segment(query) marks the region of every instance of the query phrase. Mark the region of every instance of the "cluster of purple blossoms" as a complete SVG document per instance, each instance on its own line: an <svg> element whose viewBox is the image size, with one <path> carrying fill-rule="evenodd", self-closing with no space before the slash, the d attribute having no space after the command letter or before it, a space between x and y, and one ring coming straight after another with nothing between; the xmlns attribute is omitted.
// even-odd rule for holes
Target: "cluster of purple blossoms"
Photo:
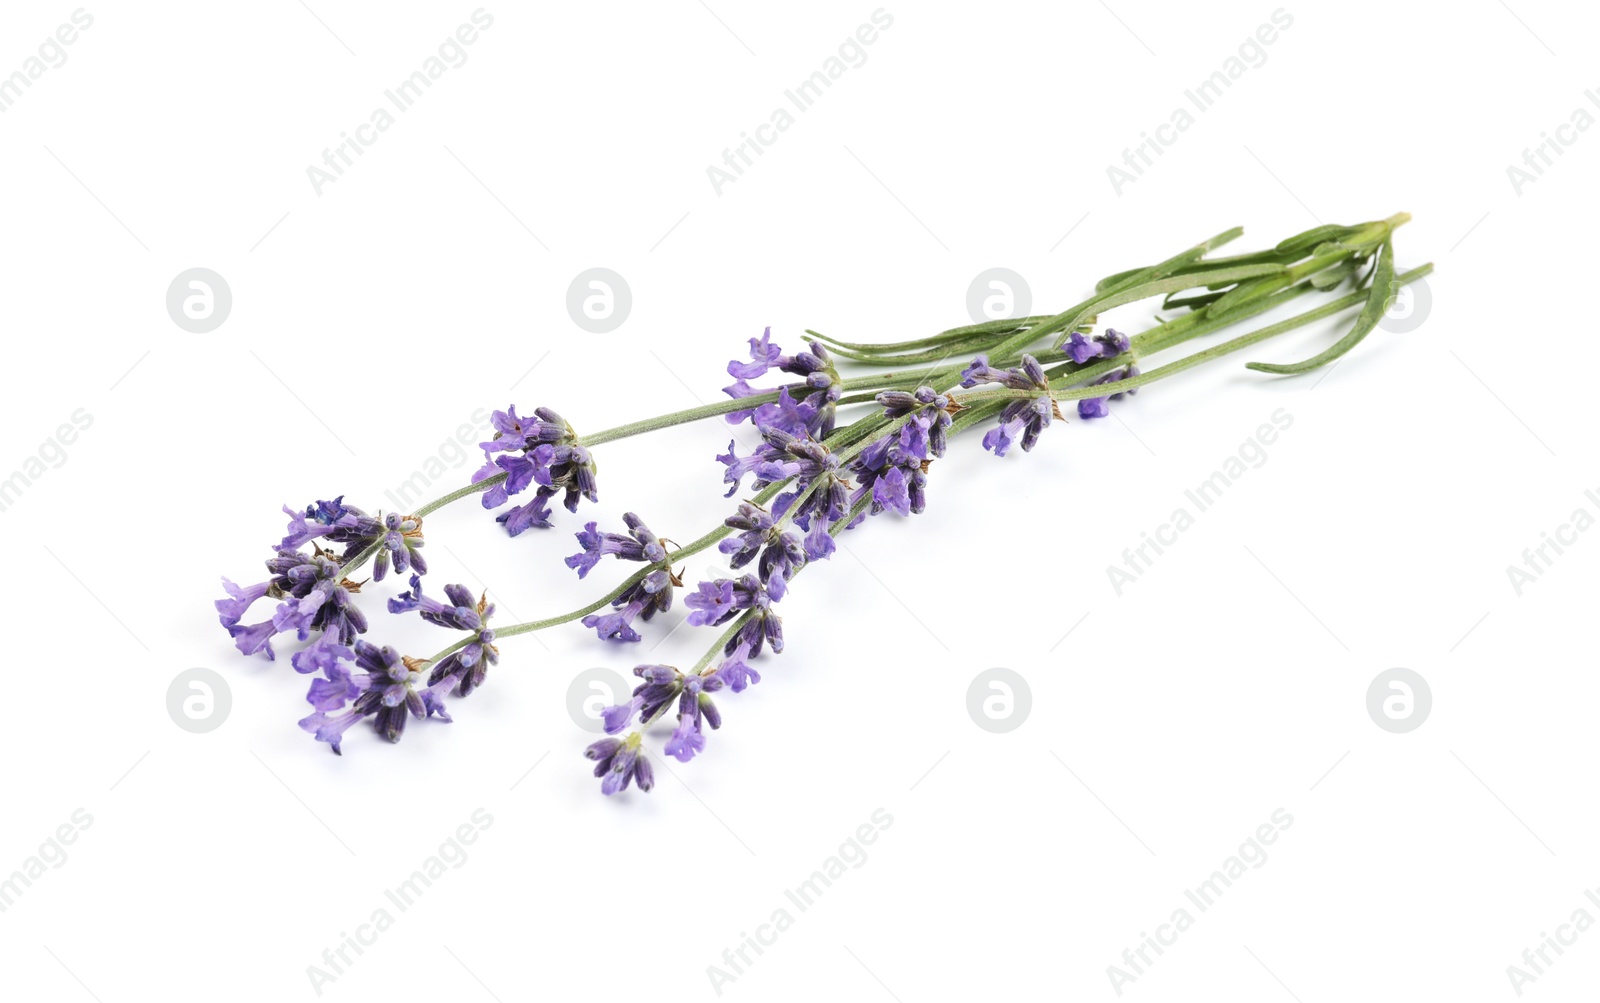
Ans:
<svg viewBox="0 0 1600 1003"><path fill-rule="evenodd" d="M691 626L717 626L743 618L723 646L723 662L714 670L685 674L673 666L640 665L634 671L642 680L629 701L607 709L601 717L608 736L639 725L624 738L607 737L586 749L607 796L625 789L631 782L648 792L654 778L642 747L643 729L676 704L679 722L663 748L664 754L687 763L706 746L705 728L718 729L722 718L710 694L726 687L737 694L761 678L748 662L768 647L774 654L783 651L782 620L772 606L787 593L788 580L809 561L827 558L835 550L830 526L848 514L851 488L837 456L820 441L831 432L841 384L821 344L790 358L770 342L770 328L759 339L751 339L751 362L731 362L727 370L738 381L726 391L737 399L760 393L746 383L773 368L806 377L804 393L798 398L782 387L778 401L729 415L731 421L751 420L764 440L749 457L739 457L732 443L722 461L731 497L749 475L758 489L785 480L793 485L774 500L771 511L746 501L724 523L736 532L718 546L736 570L754 563L757 573L703 582L685 600ZM583 576L604 556L663 564L667 555L643 523L628 515L629 536L597 533L593 523L577 536L584 550L566 561ZM928 450L928 428L936 428L941 451L947 422L931 417L918 425L923 451ZM624 595L612 604L623 608L622 638L638 639L626 622L634 606ZM584 622L608 638L616 613L607 618L589 617ZM638 592L665 570L656 570L631 591Z"/></svg>
<svg viewBox="0 0 1600 1003"><path fill-rule="evenodd" d="M1078 413L1080 418L1087 419L1105 417L1109 415L1107 401L1120 400L1126 395L1136 394L1139 388L1135 387L1125 391L1114 393L1104 397L1085 398L1078 401ZM1113 383L1139 375L1138 366L1131 364L1101 376L1091 384L1096 386Z"/></svg>
<svg viewBox="0 0 1600 1003"><path fill-rule="evenodd" d="M641 792L647 792L654 787L653 771L641 748L642 734L634 731L624 739L608 738L595 742L586 749L585 756L596 763L594 775L602 778L601 790L605 795L610 796L626 789L630 782L636 784Z"/></svg>
<svg viewBox="0 0 1600 1003"><path fill-rule="evenodd" d="M1056 402L1050 393L1049 379L1034 356L1023 354L1018 367L1002 370L991 367L986 356L980 355L962 373L962 386L970 388L984 383L998 383L1015 390L1037 391L1037 395L1011 400L1000 412L998 426L986 433L982 441L984 448L1002 457L1018 440L1025 453L1033 448L1041 431L1054 419L1062 417Z"/></svg>
<svg viewBox="0 0 1600 1003"><path fill-rule="evenodd" d="M706 747L706 725L713 731L721 727L721 714L710 695L725 688L738 694L762 678L748 663L752 653L749 640L735 639L717 669L685 674L671 665L638 665L633 672L643 680L627 702L607 708L602 714L602 723L608 735L616 735L638 722L637 728L623 739L605 738L587 748L586 756L597 763L594 776L603 777L602 792L608 796L625 789L631 778L643 792L651 789L653 777L641 746L644 729L676 705L678 716L676 727L662 749L665 754L686 763Z"/></svg>
<svg viewBox="0 0 1600 1003"><path fill-rule="evenodd" d="M493 643L496 635L488 623L496 610L483 593L475 600L467 588L459 584L449 584L444 587L447 603L423 595L420 578L412 577L411 590L389 600L387 605L391 613L403 613L416 610L423 620L443 628L467 632L470 636L464 644L437 662L428 676L428 684L434 686L449 680L454 683L456 696L465 697L483 683L489 666L498 664L498 649Z"/></svg>
<svg viewBox="0 0 1600 1003"><path fill-rule="evenodd" d="M317 630L318 641L292 658L293 666L302 673L315 672L326 657L325 644L348 645L369 627L367 619L352 599L362 586L342 576L342 564L370 546L381 542L380 557L391 554L394 565L424 573L427 567L417 550L422 544L420 518L390 516L382 521L342 502L342 496L331 501L317 501L302 511L283 509L291 517L286 536L275 546L275 555L266 562L269 579L243 587L226 578L221 581L229 597L214 602L220 620L242 654L262 653L274 660L273 637L290 631L302 642ZM279 601L270 619L253 624L240 623L250 607L263 597ZM381 580L390 563L380 559L373 576ZM323 547L323 543L344 545L342 555ZM299 549L310 542L311 553Z"/></svg>
<svg viewBox="0 0 1600 1003"><path fill-rule="evenodd" d="M1062 346L1063 350L1074 363L1083 365L1095 359L1111 359L1129 351L1130 341L1124 334L1109 328L1104 332L1091 338L1079 332L1073 332L1066 343Z"/></svg>
<svg viewBox="0 0 1600 1003"><path fill-rule="evenodd" d="M735 513L724 520L724 525L739 531L719 543L719 551L729 558L731 566L735 569L743 568L759 557L757 568L760 579L765 582L785 582L807 563L808 551L798 534L786 527L782 514L769 511L749 502L743 502ZM773 586L781 593L785 585Z"/></svg>
<svg viewBox="0 0 1600 1003"><path fill-rule="evenodd" d="M1127 336L1109 327L1104 333L1089 338L1078 332L1073 333L1063 347L1069 358L1079 366L1097 359L1112 359L1128 353L1131 346ZM1119 400L1125 395L1120 392L1106 396L1079 400L1077 409L1080 418L1086 419L1105 417L1109 415L1107 400ZM1101 376L1089 385L1100 385L1120 381L1140 374L1137 365L1129 365ZM1137 393L1136 387L1126 393Z"/></svg>
<svg viewBox="0 0 1600 1003"><path fill-rule="evenodd" d="M709 721L714 728L720 725L720 717L712 705L709 716L701 706L701 699L710 706L705 677L697 675L687 679L674 667L662 665L638 665L633 672L643 680L635 689L629 701L604 709L601 723L608 735L616 735L638 719L641 725L623 739L605 738L590 745L584 754L596 763L594 775L602 778L602 793L609 796L624 790L631 780L646 793L653 785L653 774L642 747L643 729L664 713L675 700L680 700L692 721ZM679 726L668 745L668 752L686 763L706 743L698 724L692 724L692 739Z"/></svg>
<svg viewBox="0 0 1600 1003"><path fill-rule="evenodd" d="M409 716L422 719L432 716L451 722L443 696L453 688L457 696L466 696L483 682L489 665L498 663L493 630L487 626L495 608L481 595L476 601L462 584L448 584L444 589L448 602L423 595L420 577L411 577L410 590L387 601L390 613L419 612L423 619L440 627L469 633L463 644L435 664L424 680L425 660L400 655L393 647L357 640L352 647L334 643L326 633L302 653L316 652L315 666L323 675L311 683L306 698L314 710L298 724L340 755L343 735L355 723L370 716L378 733L394 743L401 739ZM349 662L362 672L352 672Z"/></svg>
<svg viewBox="0 0 1600 1003"><path fill-rule="evenodd" d="M414 568L418 575L427 573L427 564L420 550L424 542L422 538L422 519L416 515L402 516L391 513L384 517L382 547L375 556L373 578L377 582L385 579L392 561L395 572L403 574Z"/></svg>
<svg viewBox="0 0 1600 1003"><path fill-rule="evenodd" d="M602 714L602 723L607 735L616 735L638 722L637 728L622 739L608 737L591 744L585 755L597 764L593 775L603 778L601 792L609 796L625 789L632 780L642 792L651 790L654 776L641 746L645 728L676 706L678 721L662 752L686 764L706 747L706 728L720 729L721 714L710 695L725 688L737 694L761 679L759 673L746 664L751 652L748 641L738 640L717 669L687 674L670 665L637 665L633 673L642 679L627 702L607 708Z"/></svg>
<svg viewBox="0 0 1600 1003"><path fill-rule="evenodd" d="M946 436L955 414L961 410L961 405L945 394L939 393L930 386L920 386L914 392L888 391L878 394L874 400L884 407L886 418L897 419L909 415L914 416L904 427L913 430L907 440L907 450L923 459L943 457L946 447Z"/></svg>
<svg viewBox="0 0 1600 1003"><path fill-rule="evenodd" d="M901 515L919 514L925 510L927 473L931 461L945 454L947 431L961 406L950 397L922 385L912 392L889 391L878 394L875 400L883 406L885 417L904 421L899 427L868 444L853 461L850 468L858 486L849 502L853 506L870 496L870 514L893 511Z"/></svg>
<svg viewBox="0 0 1600 1003"><path fill-rule="evenodd" d="M671 665L638 665L633 672L644 681L634 691L628 702L607 708L602 714L602 723L607 733L614 736L638 720L640 729L633 734L642 735L642 730L665 713L676 702L678 713L678 724L662 751L686 764L705 747L705 725L714 730L720 727L721 716L710 695L723 687L724 679L716 672L685 674ZM605 739L590 746L590 758L596 758L595 750L608 744ZM604 771L597 769L596 777Z"/></svg>
<svg viewBox="0 0 1600 1003"><path fill-rule="evenodd" d="M775 654L783 651L782 620L772 608L772 603L781 600L787 589L784 577L775 574L766 584L753 575L745 575L738 579L721 579L699 583L696 592L686 597L685 603L692 611L686 619L691 626L718 626L742 613L751 614L725 646L725 653L730 654L742 644L749 656L759 655L765 641Z"/></svg>
<svg viewBox="0 0 1600 1003"><path fill-rule="evenodd" d="M560 415L547 408L536 408L532 418L520 417L514 407L493 412L491 420L496 433L492 440L481 443L487 463L472 475L473 484L501 473L505 478L484 492L482 503L485 509L496 509L531 485L538 484L532 500L516 506L496 517L512 537L532 527L549 527L551 511L548 502L558 492L565 491L563 505L575 513L581 497L596 502L595 464L588 450L579 444L576 434Z"/></svg>
<svg viewBox="0 0 1600 1003"><path fill-rule="evenodd" d="M605 614L590 614L581 620L584 626L595 630L601 639L636 643L642 637L632 625L636 619L648 622L656 613L668 610L672 607L674 589L683 582L670 568L660 567L650 571L612 600L613 611ZM606 555L622 560L652 564L665 564L667 557L665 541L654 534L637 514L630 512L623 515L628 535L597 532L596 522L587 523L584 530L575 535L584 550L565 559L566 566L577 571L581 580Z"/></svg>
<svg viewBox="0 0 1600 1003"><path fill-rule="evenodd" d="M334 753L342 754L341 744L345 732L358 721L372 716L376 730L391 742L400 741L409 716L421 719L434 715L449 721L442 694L455 680L424 686L420 660L399 655L392 646L380 647L359 639L352 650L346 648L324 668L324 676L312 682L306 698L314 712L298 722L300 727L329 745ZM351 658L361 673L352 673L343 660Z"/></svg>
<svg viewBox="0 0 1600 1003"><path fill-rule="evenodd" d="M750 339L750 361L729 361L727 372L736 382L723 390L731 397L741 399L771 391L751 387L747 381L759 378L773 369L800 377L804 382L793 389L784 386L777 402L764 404L752 409L733 412L726 417L734 424L751 419L758 428L782 428L798 436L802 427L820 439L828 436L834 429L836 406L842 392L842 383L829 353L820 342L811 342L809 350L786 356L770 339L771 330L768 326L760 339Z"/></svg>

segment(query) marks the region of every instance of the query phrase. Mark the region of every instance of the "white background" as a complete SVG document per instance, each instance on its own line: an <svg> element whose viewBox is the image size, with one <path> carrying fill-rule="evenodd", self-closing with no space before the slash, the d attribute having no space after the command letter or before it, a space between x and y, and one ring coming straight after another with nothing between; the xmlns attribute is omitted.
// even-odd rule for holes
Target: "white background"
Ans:
<svg viewBox="0 0 1600 1003"><path fill-rule="evenodd" d="M93 822L0 917L0 958L13 999L311 999L314 966L481 807L494 820L452 869L321 992L326 999L717 999L707 969L785 906L794 923L720 993L749 1000L1117 999L1107 972L1280 807L1293 826L1122 995L1140 1000L1516 999L1506 971L1600 888L1592 643L1586 643L1600 545L1585 534L1518 596L1506 574L1600 489L1589 433L1596 350L1588 317L1599 131L1586 131L1520 195L1505 170L1590 102L1593 14L1549 1L1299 4L1265 56L1120 194L1106 173L1269 19L1274 3L887 5L894 24L739 180L716 193L705 172L872 16L874 3L492 5L493 27L337 181L317 193L305 174L473 14L474 4L129 3L88 8L94 24L0 116L6 389L0 401L0 471L20 470L80 407L94 422L5 512L8 698L0 875L22 866L78 808ZM220 575L253 582L291 506L340 493L372 510L480 408L550 405L586 431L719 398L724 364L767 324L787 348L807 326L861 341L915 337L967 322L966 288L984 268L1014 268L1046 313L1074 303L1103 274L1156 260L1237 223L1252 250L1322 221L1358 222L1405 210L1399 264L1436 263L1429 312L1413 332L1378 331L1332 371L1274 380L1229 359L1146 390L1106 421L1052 426L1033 453L996 460L963 439L933 468L925 516L876 519L783 601L789 648L753 690L721 700L726 721L700 759L661 770L653 794L601 798L566 703L579 671L695 659L708 639L673 610L633 648L602 644L578 626L508 640L484 690L392 747L357 729L338 759L297 729L306 681L281 660L241 659L211 613ZM581 519L511 541L470 501L428 519L432 580L488 588L505 623L557 614L599 594L629 570L610 562L581 584L561 563ZM730 433L714 421L599 448L602 525L635 508L664 536L692 540L726 512L713 459ZM1120 597L1106 574L1281 407L1294 425ZM232 286L232 314L207 335L180 330L164 309L166 286L188 267L213 268ZM634 308L614 333L585 334L565 311L568 282L594 265L626 276ZM1367 717L1367 684L1399 665L1430 682L1432 715L1411 734L1388 734ZM1032 712L1008 735L980 730L965 711L973 676L1000 665L1026 677ZM224 674L233 706L218 730L191 735L167 716L168 684L194 666ZM0 75L19 69L75 8L27 1L0 10ZM1524 994L1548 1001L1583 999L1600 980L1600 933L1586 932ZM804 914L784 899L880 808L894 822ZM425 655L443 633L373 608L373 637ZM1342 328L1325 323L1248 357L1286 362L1315 352ZM1135 331L1151 322L1143 305L1109 319Z"/></svg>

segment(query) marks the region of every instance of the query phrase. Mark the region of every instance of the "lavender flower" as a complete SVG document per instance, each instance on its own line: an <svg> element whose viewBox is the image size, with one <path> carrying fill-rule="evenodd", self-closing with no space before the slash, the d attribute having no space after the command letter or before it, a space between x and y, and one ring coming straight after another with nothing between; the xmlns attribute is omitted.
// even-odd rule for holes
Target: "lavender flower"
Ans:
<svg viewBox="0 0 1600 1003"><path fill-rule="evenodd" d="M331 501L316 501L300 513L285 506L283 511L291 517L287 534L275 549L282 551L295 551L306 543L320 539L349 545L348 554L363 548L382 533L384 528L380 522L356 507L344 505L342 495Z"/></svg>
<svg viewBox="0 0 1600 1003"><path fill-rule="evenodd" d="M1139 388L1135 387L1124 391L1112 394L1107 397L1084 398L1078 401L1078 413L1080 418L1085 419L1104 417L1109 414L1107 400L1120 400L1126 394L1136 394ZM1129 365L1120 369L1111 371L1094 381L1091 385L1100 385L1118 382L1140 374L1137 365Z"/></svg>
<svg viewBox="0 0 1600 1003"><path fill-rule="evenodd" d="M708 724L714 730L720 728L721 718L710 694L722 686L722 680L716 675L690 674L683 679L678 708L678 725L662 749L664 753L686 763L705 748L704 726Z"/></svg>
<svg viewBox="0 0 1600 1003"><path fill-rule="evenodd" d="M903 427L914 429L906 443L906 448L921 459L943 456L946 448L946 432L952 423L954 414L963 408L948 395L938 393L930 386L920 386L913 392L887 391L877 395L876 401L885 408L885 416L894 420L910 414L915 416ZM988 368L982 356L963 373L964 378L981 362L983 367Z"/></svg>
<svg viewBox="0 0 1600 1003"><path fill-rule="evenodd" d="M638 562L663 563L666 559L666 551L663 541L655 536L635 513L624 513L624 521L630 534L598 533L594 522L587 523L583 531L575 534L583 549L581 553L565 558L566 565L577 571L581 580L596 566L603 556L614 556L621 560Z"/></svg>
<svg viewBox="0 0 1600 1003"><path fill-rule="evenodd" d="M402 737L408 717L424 718L435 715L449 721L439 689L422 686L421 661L401 656L390 646L378 647L363 640L354 645L354 661L364 674L354 675L338 662L325 668L325 678L313 682L307 696L315 711L299 722L301 728L313 734L317 740L329 743L335 754L342 754L342 738L347 729L362 718L371 717L378 732L393 743Z"/></svg>
<svg viewBox="0 0 1600 1003"><path fill-rule="evenodd" d="M719 551L730 558L730 565L736 569L744 567L759 555L758 571L762 581L771 583L775 577L784 582L806 563L806 550L798 536L782 527L781 517L775 521L773 514L748 502L741 504L735 514L725 519L724 524L741 532L720 542Z"/></svg>
<svg viewBox="0 0 1600 1003"><path fill-rule="evenodd" d="M505 478L485 491L481 500L485 509L496 509L532 485L538 484L534 499L496 517L513 537L534 526L549 527L549 498L564 491L563 505L570 511L576 511L580 498L596 501L595 464L587 449L579 444L576 434L560 415L545 407L536 408L532 420L518 416L513 408L494 412L491 420L497 435L482 445L487 463L471 476L474 484L501 473Z"/></svg>
<svg viewBox="0 0 1600 1003"><path fill-rule="evenodd" d="M215 601L214 605L224 626L230 626L237 623L257 600L269 594L274 585L273 579L249 586L240 587L224 576L221 583L230 598Z"/></svg>
<svg viewBox="0 0 1600 1003"><path fill-rule="evenodd" d="M584 626L595 630L601 639L625 642L638 642L642 636L632 627L635 620L649 621L659 612L669 610L672 605L674 588L682 584L681 579L669 569L657 569L650 572L612 601L613 612L605 614L589 614L581 621Z"/></svg>
<svg viewBox="0 0 1600 1003"><path fill-rule="evenodd" d="M734 693L739 693L752 684L760 682L761 675L747 663L751 656L749 645L741 641L734 647L716 671L723 684Z"/></svg>
<svg viewBox="0 0 1600 1003"><path fill-rule="evenodd" d="M341 643L348 644L368 628L367 617L353 603L352 597L362 586L343 578L340 564L319 549L313 556L294 555L300 561L285 570L283 577L288 581L288 597L274 612L273 623L278 632L294 631L302 641L315 629L336 634Z"/></svg>
<svg viewBox="0 0 1600 1003"><path fill-rule="evenodd" d="M737 381L723 390L733 398L742 398L765 392L751 387L747 380L759 378L772 369L798 376L804 381L798 385L801 395L796 399L788 392L792 387L784 387L777 405L766 404L754 409L729 413L728 420L734 424L754 417L758 427L780 427L797 434L796 420L803 422L806 429L819 438L825 438L834 428L836 404L842 393L842 384L830 354L820 342L812 342L809 350L789 356L770 340L771 330L768 326L760 339L750 339L750 362L730 361L726 371Z"/></svg>
<svg viewBox="0 0 1600 1003"><path fill-rule="evenodd" d="M1004 456L1011 446L1019 440L1024 451L1030 451L1036 443L1041 430L1050 424L1052 417L1061 418L1058 406L1053 399L1039 398L1012 400L1000 413L998 426L986 433L982 440L983 447L998 456Z"/></svg>
<svg viewBox="0 0 1600 1003"><path fill-rule="evenodd" d="M546 492L541 488L530 501L513 507L497 516L497 522L505 527L509 535L516 536L527 529L535 527L549 528L551 511L548 506L548 499L553 492Z"/></svg>
<svg viewBox="0 0 1600 1003"><path fill-rule="evenodd" d="M708 724L713 730L720 727L721 717L710 695L725 685L724 677L715 672L686 675L674 667L665 665L639 665L633 670L643 681L634 691L629 701L606 709L601 713L606 734L617 734L638 719L641 728L648 727L676 701L678 712L678 724L662 751L686 763L705 747L704 726ZM602 743L595 744L606 749L612 748Z"/></svg>
<svg viewBox="0 0 1600 1003"><path fill-rule="evenodd" d="M229 598L214 602L221 622L242 654L264 653L270 661L276 657L270 641L278 634L291 631L304 641L313 629L325 632L342 644L349 644L358 633L365 632L369 623L350 598L361 586L342 577L340 563L316 546L312 555L284 550L265 563L272 576L268 581L243 588L223 578ZM270 619L248 626L239 623L247 609L263 596L282 600ZM316 671L314 665L301 671Z"/></svg>
<svg viewBox="0 0 1600 1003"><path fill-rule="evenodd" d="M986 383L999 383L1011 389L1023 390L1048 389L1048 382L1039 363L1029 354L1021 356L1020 366L1002 370L991 366L986 355L979 355L963 370L961 386L971 388Z"/></svg>
<svg viewBox="0 0 1600 1003"><path fill-rule="evenodd" d="M920 514L926 507L925 490L929 461L918 453L916 447L920 444L931 445L931 440L917 434L914 421L870 443L853 461L851 468L858 486L851 498L852 506L871 496L870 512L875 515L885 511L895 511L902 515Z"/></svg>
<svg viewBox="0 0 1600 1003"><path fill-rule="evenodd" d="M601 788L603 794L610 796L626 789L630 782L635 783L641 792L648 792L653 786L653 773L647 758L641 755L642 734L634 731L624 739L606 738L592 744L586 749L585 756L596 763L594 775L603 778Z"/></svg>
<svg viewBox="0 0 1600 1003"><path fill-rule="evenodd" d="M1091 339L1078 332L1073 332L1062 349L1074 363L1082 365L1096 358L1105 359L1113 358L1129 350L1130 344L1128 337L1113 329L1108 329L1103 333L1095 336Z"/></svg>
<svg viewBox="0 0 1600 1003"><path fill-rule="evenodd" d="M422 519L416 515L401 516L392 512L384 517L384 532L382 536L382 547L377 553L374 560L373 580L380 581L385 578L392 562L395 571L402 574L413 567L418 575L427 573L427 564L420 550L424 543L422 531Z"/></svg>
<svg viewBox="0 0 1600 1003"><path fill-rule="evenodd" d="M536 408L532 420L517 416L515 406L511 406L505 411L493 411L490 422L496 433L490 441L479 444L487 456L495 452L525 451L541 444L557 444L571 435L571 428L558 414L547 408Z"/></svg>
<svg viewBox="0 0 1600 1003"><path fill-rule="evenodd" d="M341 662L351 660L354 656L347 644L341 643L337 634L329 631L323 631L306 647L292 656L291 663L296 672L303 674L311 674L319 671L328 672Z"/></svg>
<svg viewBox="0 0 1600 1003"><path fill-rule="evenodd" d="M1024 451L1032 450L1043 428L1048 426L1052 418L1062 418L1058 405L1050 394L1049 380L1034 356L1023 354L1018 367L1006 370L997 370L990 366L984 356L980 356L964 371L962 385L969 387L988 382L998 382L1012 389L1037 391L1040 396L1011 400L1000 413L998 427L989 431L982 440L984 448L1001 457L1019 440Z"/></svg>
<svg viewBox="0 0 1600 1003"><path fill-rule="evenodd" d="M715 626L726 622L742 612L750 611L753 615L727 644L727 653L731 654L740 643L746 644L750 655L759 655L763 642L770 643L774 652L781 652L783 648L781 618L772 610L772 603L781 599L785 591L782 577L773 578L780 586L775 588L769 583L764 583L751 574L736 580L723 579L699 583L697 591L685 599L685 604L692 609L687 621L694 626Z"/></svg>
<svg viewBox="0 0 1600 1003"><path fill-rule="evenodd" d="M411 590L389 600L388 608L391 613L402 613L416 610L425 621L444 628L468 632L471 636L466 644L437 661L428 677L429 686L456 686L456 696L466 697L483 682L489 666L498 664L498 649L493 643L496 633L487 625L495 610L494 604L488 604L486 592L475 599L463 584L447 584L444 589L448 602L441 602L423 594L420 579L414 576L410 581Z"/></svg>

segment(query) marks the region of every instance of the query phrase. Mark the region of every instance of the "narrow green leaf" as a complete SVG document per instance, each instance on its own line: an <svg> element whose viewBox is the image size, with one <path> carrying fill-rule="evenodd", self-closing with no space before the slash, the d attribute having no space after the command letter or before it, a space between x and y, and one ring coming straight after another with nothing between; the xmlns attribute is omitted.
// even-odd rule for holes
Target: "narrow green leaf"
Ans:
<svg viewBox="0 0 1600 1003"><path fill-rule="evenodd" d="M1179 269L1200 259L1208 252L1241 236L1244 232L1242 227L1235 227L1216 235L1158 264L1140 269L1131 269L1102 279L1096 286L1096 294L1103 293L1128 284L1166 276L1172 274Z"/></svg>
<svg viewBox="0 0 1600 1003"><path fill-rule="evenodd" d="M1322 243L1342 241L1346 237L1358 232L1363 227L1331 224L1323 224L1281 241L1275 250L1287 252L1303 252Z"/></svg>
<svg viewBox="0 0 1600 1003"><path fill-rule="evenodd" d="M1204 273L1205 279L1199 281L1192 275L1171 275L1140 283L1130 283L1108 291L1088 302L1074 314L1066 315L1068 322L1060 327L1069 331L1085 318L1116 307L1154 296L1162 296L1209 283L1229 283L1247 279L1282 275L1286 270L1283 265L1260 264L1210 270ZM1064 333L1052 346L1059 348L1068 338Z"/></svg>
<svg viewBox="0 0 1600 1003"><path fill-rule="evenodd" d="M1362 341L1378 323L1391 303L1398 287L1395 281L1392 243L1386 239L1379 249L1377 261L1366 303L1349 332L1331 347L1308 359L1293 364L1247 363L1246 369L1282 375L1291 375L1311 371L1341 357Z"/></svg>

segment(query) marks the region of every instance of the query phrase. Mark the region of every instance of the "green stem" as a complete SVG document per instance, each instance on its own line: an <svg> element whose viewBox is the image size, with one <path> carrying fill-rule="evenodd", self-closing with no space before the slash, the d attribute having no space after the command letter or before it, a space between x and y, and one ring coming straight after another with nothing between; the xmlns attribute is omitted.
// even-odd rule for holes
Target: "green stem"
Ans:
<svg viewBox="0 0 1600 1003"><path fill-rule="evenodd" d="M497 639L529 633L572 622L606 607L654 571L669 568L678 560L704 551L732 533L733 528L722 525L694 541L670 552L662 562L645 566L636 571L610 592L583 607L549 618L493 628ZM753 497L752 502L764 505L790 482L785 480L770 485ZM426 662L435 663L472 642L476 636L469 636L440 651Z"/></svg>
<svg viewBox="0 0 1600 1003"><path fill-rule="evenodd" d="M1369 295L1364 291L1349 295L1297 316L1237 337L1202 351L1113 384L1062 390L1051 394L1056 400L1077 400L1135 389L1175 374L1364 303ZM962 403L1036 397L1037 391L998 389L972 392L958 396ZM1396 277L1396 284L1406 284L1432 272L1432 264L1426 264ZM1119 367L1120 360L1113 359L1073 374L1073 378L1094 376L1099 368L1108 371Z"/></svg>
<svg viewBox="0 0 1600 1003"><path fill-rule="evenodd" d="M746 397L714 402L693 408L626 424L579 437L581 444L587 446L599 445L638 434L756 407L762 404L775 402L779 399L780 389Z"/></svg>

